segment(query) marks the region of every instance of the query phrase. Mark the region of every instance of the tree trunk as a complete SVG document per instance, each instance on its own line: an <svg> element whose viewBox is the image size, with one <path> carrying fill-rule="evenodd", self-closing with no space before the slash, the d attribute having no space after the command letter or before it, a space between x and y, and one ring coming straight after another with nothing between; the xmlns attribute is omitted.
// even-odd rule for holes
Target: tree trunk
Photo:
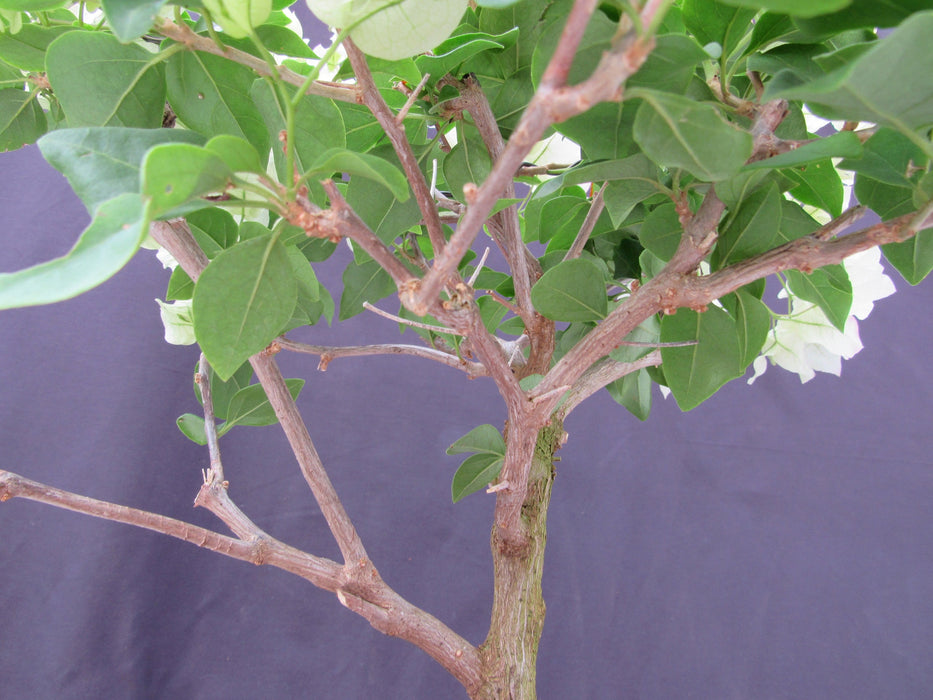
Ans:
<svg viewBox="0 0 933 700"><path fill-rule="evenodd" d="M494 526L491 539L494 567L495 592L490 631L480 650L486 682L472 697L479 699L533 700L536 696L536 658L545 616L545 606L541 586L546 538L546 519L555 472L553 455L562 443L563 425L556 421L538 432L529 479L527 496L522 506L522 524L527 534L527 546L519 552L503 545Z"/></svg>

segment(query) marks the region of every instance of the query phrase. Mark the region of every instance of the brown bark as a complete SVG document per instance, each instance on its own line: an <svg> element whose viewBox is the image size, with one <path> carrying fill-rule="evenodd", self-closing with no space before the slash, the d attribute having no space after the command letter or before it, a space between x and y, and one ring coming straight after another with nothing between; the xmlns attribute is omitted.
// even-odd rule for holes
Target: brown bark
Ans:
<svg viewBox="0 0 933 700"><path fill-rule="evenodd" d="M554 454L562 443L563 427L560 422L554 421L535 436L527 491L521 510L521 521L527 544L524 548L516 550L503 538L498 526L494 526L491 538L494 567L495 590L491 624L487 638L479 648L485 684L471 694L472 698L530 700L536 697L536 659L546 611L541 585L546 541L546 520L555 473Z"/></svg>

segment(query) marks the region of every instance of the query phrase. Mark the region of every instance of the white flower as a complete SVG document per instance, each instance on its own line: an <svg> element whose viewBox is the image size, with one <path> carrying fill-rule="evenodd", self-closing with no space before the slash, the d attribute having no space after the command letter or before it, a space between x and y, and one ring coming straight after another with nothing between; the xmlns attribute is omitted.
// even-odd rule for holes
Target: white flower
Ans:
<svg viewBox="0 0 933 700"><path fill-rule="evenodd" d="M336 76L340 67L347 58L347 54L345 49L341 43L337 48L333 54L325 64L321 65L318 79L328 81L332 81ZM326 46L319 44L312 48L312 50L316 56L322 57L326 51L336 40L337 36L337 32L333 32L331 36L330 43Z"/></svg>
<svg viewBox="0 0 933 700"><path fill-rule="evenodd" d="M581 153L580 146L570 139L556 132L550 137L535 144L526 156L526 160L537 165L547 165L552 164L571 165L581 159Z"/></svg>
<svg viewBox="0 0 933 700"><path fill-rule="evenodd" d="M874 247L849 257L843 263L851 282L853 294L853 300L850 313L858 319L863 320L869 315L873 308L874 302L893 294L896 290L892 280L884 273L884 269L881 263L881 252L878 247Z"/></svg>
<svg viewBox="0 0 933 700"><path fill-rule="evenodd" d="M190 345L196 343L193 327L191 308L191 300L179 300L168 303L155 299L160 308L161 318L164 326L166 342L176 345Z"/></svg>
<svg viewBox="0 0 933 700"><path fill-rule="evenodd" d="M156 257L165 269L174 270L178 264L177 260L164 248L158 247L156 254Z"/></svg>
<svg viewBox="0 0 933 700"><path fill-rule="evenodd" d="M878 248L873 248L847 258L844 264L852 286L853 298L850 314L842 333L832 325L820 308L813 304L797 298L792 298L790 312L777 318L761 354L753 363L754 373L747 383L751 384L767 369L768 361L798 374L803 384L812 379L817 371L840 375L842 359L849 359L862 349L857 320L865 319L871 311L876 300L889 296L895 291L893 283L883 272ZM787 297L786 291L781 290L780 297Z"/></svg>

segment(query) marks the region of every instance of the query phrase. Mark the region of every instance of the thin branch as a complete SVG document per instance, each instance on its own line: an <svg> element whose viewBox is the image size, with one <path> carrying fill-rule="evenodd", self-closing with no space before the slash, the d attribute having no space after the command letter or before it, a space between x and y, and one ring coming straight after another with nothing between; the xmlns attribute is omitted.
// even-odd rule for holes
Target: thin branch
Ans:
<svg viewBox="0 0 933 700"><path fill-rule="evenodd" d="M672 259L659 274L641 286L553 366L532 392L532 396L543 394L559 386L575 384L584 371L619 346L628 334L647 318L660 312L676 310L678 289L684 278L691 277L699 264L716 241L716 228L724 210L724 206L711 186L700 208L687 223L679 246Z"/></svg>
<svg viewBox="0 0 933 700"><path fill-rule="evenodd" d="M346 564L368 560L368 556L360 538L342 504L330 480L277 364L271 355L260 353L250 358L250 362L271 404L298 462L302 474L311 489L325 519L337 542Z"/></svg>
<svg viewBox="0 0 933 700"><path fill-rule="evenodd" d="M710 275L683 279L682 288L674 291L678 305L691 307L704 305L753 281L787 269L797 269L807 273L824 266L839 263L850 256L879 245L909 240L920 231L933 226L933 203L929 203L924 209L884 222L878 223L850 234L829 240L823 240L818 237L819 232L790 242L766 252L722 269Z"/></svg>
<svg viewBox="0 0 933 700"><path fill-rule="evenodd" d="M208 36L198 35L186 25L178 24L166 19L156 18L155 31L164 36L186 46L190 49L223 57L247 67L262 76L272 76L272 69L264 60L246 52L228 46L220 47ZM358 93L356 86L343 86L334 83L315 81L308 86L307 93L345 102L358 103ZM306 82L306 77L279 65L277 71L279 77L288 84L300 87Z"/></svg>
<svg viewBox="0 0 933 700"><path fill-rule="evenodd" d="M618 362L607 357L590 367L571 388L555 412L556 416L562 421L569 413L587 398L609 384L627 375L648 367L661 365L661 350L654 350L643 358L630 362Z"/></svg>
<svg viewBox="0 0 933 700"><path fill-rule="evenodd" d="M273 357L262 352L249 359L281 424L302 472L347 563L368 559L365 549L353 525L345 511L332 485L284 380ZM154 239L172 254L192 280L196 281L207 264L206 256L191 254L198 247L186 225L161 225L158 221L149 228Z"/></svg>
<svg viewBox="0 0 933 700"><path fill-rule="evenodd" d="M363 302L363 307L368 310L390 320L406 325L437 333L443 333L455 335L463 335L462 333L451 328L422 323L410 319L406 319L382 310L368 302Z"/></svg>
<svg viewBox="0 0 933 700"><path fill-rule="evenodd" d="M211 481L215 478L220 481L224 480L223 468L220 456L219 445L215 421L210 375L210 366L203 352L201 352L199 362L199 368L195 380L200 391L204 416L205 433L210 460L210 469L212 476Z"/></svg>
<svg viewBox="0 0 933 700"><path fill-rule="evenodd" d="M430 78L430 73L425 73L417 85L410 93L407 98L406 102L396 115L395 120L398 125L401 125L413 105Z"/></svg>
<svg viewBox="0 0 933 700"><path fill-rule="evenodd" d="M342 604L367 619L373 627L384 633L404 639L427 652L469 690L477 689L482 682L480 657L476 648L437 619L405 600L383 582L375 568L365 560L342 566L330 560L314 556L267 536L249 541L238 540L173 518L76 494L46 485L0 469L0 502L18 497L92 516L139 527L173 537L242 561L279 568L301 577L322 589L335 593Z"/></svg>
<svg viewBox="0 0 933 700"><path fill-rule="evenodd" d="M436 256L446 246L442 227L436 207L422 172L403 128L396 120L395 116L382 97L376 86L364 55L348 38L344 43L350 63L357 78L363 103L369 108L390 140L412 188Z"/></svg>
<svg viewBox="0 0 933 700"><path fill-rule="evenodd" d="M317 369L325 372L331 360L342 357L381 355L407 355L432 360L463 371L471 378L488 375L482 364L469 361L443 351L414 345L398 344L379 344L356 346L325 346L306 344L281 337L274 342L283 349L296 352L315 355L321 358Z"/></svg>
<svg viewBox="0 0 933 700"><path fill-rule="evenodd" d="M553 83L565 73L564 65L575 49L580 36L574 37L574 32L564 32L546 72L551 82L542 82L484 183L477 189L464 216L442 254L437 256L433 267L420 283L402 294L402 303L416 314L423 315L471 246L491 210L524 161L526 155L550 125L584 112L598 102L621 99L621 86L644 62L654 45L653 38L638 39L632 31L616 40L611 50L605 53L590 78L580 84L569 86ZM580 17L589 16L595 0L577 0L570 19L577 26Z"/></svg>
<svg viewBox="0 0 933 700"><path fill-rule="evenodd" d="M481 257L469 279L467 280L467 284L472 287L486 262L490 249L486 247L482 256Z"/></svg>
<svg viewBox="0 0 933 700"><path fill-rule="evenodd" d="M288 217L289 222L302 228L309 236L329 239L333 241L346 237L365 250L393 279L400 286L412 284L416 279L385 243L375 235L350 206L339 191L333 181L328 179L321 183L330 200L330 209L322 210L304 197L300 197L292 204Z"/></svg>
<svg viewBox="0 0 933 700"><path fill-rule="evenodd" d="M341 584L341 566L332 561L305 553L272 539L245 541L229 537L189 523L158 514L80 495L37 482L7 471L0 470L0 501L18 497L54 506L99 518L136 526L173 537L230 557L258 565L273 565L296 574L327 590L336 590Z"/></svg>
<svg viewBox="0 0 933 700"><path fill-rule="evenodd" d="M530 287L541 273L540 265L522 240L517 207L513 204L492 216L489 227L513 274L517 306L523 310L522 314L528 324L532 321L533 308L530 296ZM467 111L472 117L492 161L497 161L506 148L496 118L478 81L474 76L468 75L458 85L461 97L454 101L455 105ZM514 181L510 177L498 196L508 199L515 197Z"/></svg>
<svg viewBox="0 0 933 700"><path fill-rule="evenodd" d="M592 202L585 218L577 235L570 248L565 255L564 260L569 260L579 257L594 228L596 223L603 211L605 206L604 195L608 182L604 182Z"/></svg>

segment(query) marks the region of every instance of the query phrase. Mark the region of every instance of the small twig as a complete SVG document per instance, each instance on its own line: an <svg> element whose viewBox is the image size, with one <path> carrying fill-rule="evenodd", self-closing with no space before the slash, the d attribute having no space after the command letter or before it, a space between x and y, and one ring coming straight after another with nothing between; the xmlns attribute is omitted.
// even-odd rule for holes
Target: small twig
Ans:
<svg viewBox="0 0 933 700"><path fill-rule="evenodd" d="M513 313L520 316L520 310L503 296L495 290L487 289L483 290L492 297L496 301L507 308Z"/></svg>
<svg viewBox="0 0 933 700"><path fill-rule="evenodd" d="M491 484L487 487L485 492L488 494L493 494L510 488L510 482L506 479L495 484Z"/></svg>
<svg viewBox="0 0 933 700"><path fill-rule="evenodd" d="M567 394L563 402L555 411L556 416L562 421L575 408L587 398L609 384L623 377L648 367L660 365L662 361L660 350L656 350L639 359L631 362L619 362L607 357L598 362L581 375ZM673 345L665 344L668 348ZM697 344L694 342L686 344Z"/></svg>
<svg viewBox="0 0 933 700"><path fill-rule="evenodd" d="M210 382L210 365L202 351L199 361L199 368L196 380L201 394L204 417L205 431L211 466L209 475L211 481L217 480L223 482L224 477L217 434Z"/></svg>
<svg viewBox="0 0 933 700"><path fill-rule="evenodd" d="M538 404L545 401L554 396L562 394L572 388L571 385L564 385L549 390L541 394L530 397L531 404Z"/></svg>
<svg viewBox="0 0 933 700"><path fill-rule="evenodd" d="M451 328L427 324L404 318L379 309L367 301L362 304L364 308L383 317L405 325L422 329L437 333L442 333L454 335L463 335L463 334Z"/></svg>
<svg viewBox="0 0 933 700"><path fill-rule="evenodd" d="M160 34L184 45L190 49L221 56L251 69L256 73L263 76L271 76L272 70L264 60L246 52L228 46L219 48L209 36L201 36L193 32L189 27L158 18L154 30ZM308 86L307 93L345 102L357 103L358 92L355 86L342 85L323 81L314 81ZM279 65L277 72L282 81L300 88L306 81L306 77Z"/></svg>
<svg viewBox="0 0 933 700"><path fill-rule="evenodd" d="M467 279L467 284L472 287L481 271L489 254L490 250L489 247L486 247L482 256L475 269L468 280Z"/></svg>
<svg viewBox="0 0 933 700"><path fill-rule="evenodd" d="M592 202L586 216L576 237L564 258L565 261L576 258L580 256L597 222L605 207L604 195L608 182L604 182L597 193Z"/></svg>
<svg viewBox="0 0 933 700"><path fill-rule="evenodd" d="M838 217L823 226L811 235L817 240L826 241L835 237L862 217L867 210L866 206L858 205L844 212Z"/></svg>
<svg viewBox="0 0 933 700"><path fill-rule="evenodd" d="M370 110L391 142L409 182L422 215L428 234L436 256L444 249L446 244L437 210L424 176L403 128L396 121L395 116L382 97L375 83L365 57L352 40L346 39L344 45L359 86L361 100ZM446 284L447 278L454 275L453 270L442 280L438 289Z"/></svg>
<svg viewBox="0 0 933 700"><path fill-rule="evenodd" d="M413 105L430 78L430 74L426 72L415 89L411 91L405 103L399 112L395 115L395 120L398 125L402 124L410 109Z"/></svg>
<svg viewBox="0 0 933 700"><path fill-rule="evenodd" d="M556 164L550 163L545 165L523 164L516 172L516 177L525 177L541 175L556 175L570 168L572 164Z"/></svg>
<svg viewBox="0 0 933 700"><path fill-rule="evenodd" d="M318 369L325 372L331 360L342 357L385 355L407 355L432 360L463 371L471 378L488 375L485 368L481 363L468 361L453 354L436 349L404 344L378 344L358 346L323 346L301 343L280 336L276 341L283 349L301 353L315 355L320 357Z"/></svg>

